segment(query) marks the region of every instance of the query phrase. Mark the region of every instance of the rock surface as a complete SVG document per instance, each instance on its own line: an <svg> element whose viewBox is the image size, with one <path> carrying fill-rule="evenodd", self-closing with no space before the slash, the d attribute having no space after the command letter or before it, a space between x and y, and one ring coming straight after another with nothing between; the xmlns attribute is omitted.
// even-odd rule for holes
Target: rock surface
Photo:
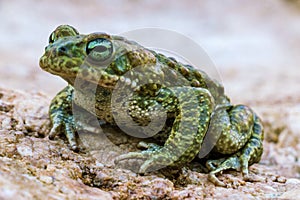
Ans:
<svg viewBox="0 0 300 200"><path fill-rule="evenodd" d="M265 125L267 129L264 154L261 162L250 167L251 175L258 177L258 182L247 182L243 181L240 173L233 171L229 171L218 177L227 184L227 188L217 187L207 180L207 174L197 172L185 167L174 176L168 176L158 172L142 176L125 169L117 168L111 162L114 156L120 153L116 146L106 147L100 151L95 150L85 153L76 153L70 150L65 142L61 139L51 141L46 137L49 130L49 121L47 115L49 100L46 96L40 93L29 93L0 89L0 130L0 199L7 199L16 198L21 199L124 199L132 198L137 199L181 199L185 198L204 199L242 199L269 198L292 198L300 191L300 168L299 157L300 147L296 133L298 129L290 124L289 120L279 123L276 113L257 105L266 120ZM130 149L132 140L122 138L124 149ZM283 113L287 119L298 117L294 112ZM289 134L285 144L280 143L283 134ZM98 156L104 153L107 156ZM269 136L275 132L275 136ZM109 163L107 158L111 158Z"/></svg>

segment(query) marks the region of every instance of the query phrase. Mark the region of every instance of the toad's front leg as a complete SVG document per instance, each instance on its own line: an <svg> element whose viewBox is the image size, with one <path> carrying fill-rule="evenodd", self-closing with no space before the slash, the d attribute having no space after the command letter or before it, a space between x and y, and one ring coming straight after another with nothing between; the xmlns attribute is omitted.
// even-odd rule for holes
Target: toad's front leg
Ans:
<svg viewBox="0 0 300 200"><path fill-rule="evenodd" d="M49 113L52 126L49 136L50 139L54 139L57 135L61 134L65 135L69 143L72 150L77 151L79 150L76 139L76 135L75 124L72 112L72 102L73 94L74 90L72 86L68 85L55 96L50 105Z"/></svg>
<svg viewBox="0 0 300 200"><path fill-rule="evenodd" d="M70 147L73 151L77 151L85 149L79 138L78 131L81 130L95 133L99 133L102 131L97 126L93 126L88 123L88 116L86 111L80 110L80 114L77 114L75 119L74 113L75 109L74 108L75 105L73 101L74 92L74 88L69 85L66 87L55 96L50 105L49 113L52 126L49 136L49 139L53 139L59 135L64 135L69 143ZM81 108L76 107L77 110Z"/></svg>
<svg viewBox="0 0 300 200"><path fill-rule="evenodd" d="M213 99L209 91L201 88L184 87L172 88L173 95L174 93L178 100L176 107L176 115L174 123L173 123L171 132L164 145L160 148L150 148L147 150L140 152L133 152L120 156L115 159L116 164L123 160L130 159L141 159L145 160L139 169L139 173L143 173L169 166L179 166L193 160L200 150L203 139L208 129L210 118L214 106ZM166 97L165 102L170 100Z"/></svg>

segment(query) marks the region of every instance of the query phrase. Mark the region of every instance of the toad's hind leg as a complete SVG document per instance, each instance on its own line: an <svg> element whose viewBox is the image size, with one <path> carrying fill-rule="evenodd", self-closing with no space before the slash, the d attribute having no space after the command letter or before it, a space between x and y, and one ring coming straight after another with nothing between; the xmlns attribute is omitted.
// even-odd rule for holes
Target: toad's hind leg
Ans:
<svg viewBox="0 0 300 200"><path fill-rule="evenodd" d="M216 160L208 160L206 164L209 169L212 170L209 175L209 179L217 185L224 186L226 185L217 179L215 175L227 169L235 169L239 171L241 170L245 179L249 179L248 170L249 165L259 162L263 151L263 147L262 143L263 139L263 127L261 121L255 113L249 108L243 105L239 105L235 106L225 106L216 110L211 121L212 131L221 131L221 134L214 148L214 152L224 155L224 157Z"/></svg>
<svg viewBox="0 0 300 200"><path fill-rule="evenodd" d="M207 89L187 87L179 87L177 88L172 88L172 91L178 99L178 103L176 106L176 115L170 135L163 146L160 148L153 148L140 152L133 152L120 156L115 159L116 164L122 160L133 159L141 159L145 160L139 169L139 173L143 173L169 166L176 166L181 165L194 159L201 147L202 142L209 126L209 122L213 107L213 99ZM169 102L168 97L164 101Z"/></svg>

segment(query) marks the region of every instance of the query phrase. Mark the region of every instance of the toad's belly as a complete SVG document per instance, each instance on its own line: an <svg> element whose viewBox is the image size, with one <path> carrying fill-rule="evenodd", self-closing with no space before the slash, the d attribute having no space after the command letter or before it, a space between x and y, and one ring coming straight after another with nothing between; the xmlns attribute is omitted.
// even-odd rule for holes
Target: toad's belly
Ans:
<svg viewBox="0 0 300 200"><path fill-rule="evenodd" d="M112 113L111 102L111 93L109 90L100 88L98 86L98 88L94 90L90 89L90 90L86 89L83 91L79 90L75 90L74 93L74 103L81 108L82 108L90 113L99 119L109 123L111 124L115 124L114 121Z"/></svg>

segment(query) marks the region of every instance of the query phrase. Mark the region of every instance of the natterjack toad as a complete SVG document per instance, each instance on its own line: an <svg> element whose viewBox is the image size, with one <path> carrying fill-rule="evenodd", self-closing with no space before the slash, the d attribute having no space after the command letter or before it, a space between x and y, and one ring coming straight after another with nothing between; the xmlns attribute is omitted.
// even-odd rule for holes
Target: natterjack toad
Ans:
<svg viewBox="0 0 300 200"><path fill-rule="evenodd" d="M129 41L122 37L99 33L94 33L86 35L81 34L73 27L66 25L61 25L50 35L49 44L40 60L41 68L66 80L68 84L53 100L50 107L50 118L52 122L52 128L50 134L50 139L59 134L64 133L73 150L78 150L79 146L75 130L75 123L72 111L72 102L76 79L83 81L77 92L81 93L74 102L78 106L92 113L100 120L112 125L116 125L116 117L126 122L126 117L135 122L137 126L146 127L152 119L159 118L160 110L166 114L164 126L154 138L162 145L150 144L148 149L140 152L132 152L118 157L115 161L117 163L123 160L136 158L144 160L138 172L143 173L162 166L181 166L192 161L206 144L202 144L205 136L209 136L207 141L215 141L214 147L207 157L206 165L210 170L209 179L217 185L225 185L214 175L227 169L241 170L245 178L248 179L248 166L260 161L263 150L262 142L263 138L263 129L261 121L251 109L243 105L232 105L228 97L224 94L224 90L222 85L208 77L206 73L188 65L183 64L161 54L143 47L133 41ZM117 94L124 95L117 98L120 106L116 107L112 104L112 96L116 85L121 83L134 91L130 98L126 98L126 88ZM96 94L90 96L83 92L85 84L97 86ZM179 77L184 77L184 82L177 81ZM135 69L135 75L127 76ZM147 84L141 84L145 79ZM94 106L91 102L95 102Z"/></svg>

